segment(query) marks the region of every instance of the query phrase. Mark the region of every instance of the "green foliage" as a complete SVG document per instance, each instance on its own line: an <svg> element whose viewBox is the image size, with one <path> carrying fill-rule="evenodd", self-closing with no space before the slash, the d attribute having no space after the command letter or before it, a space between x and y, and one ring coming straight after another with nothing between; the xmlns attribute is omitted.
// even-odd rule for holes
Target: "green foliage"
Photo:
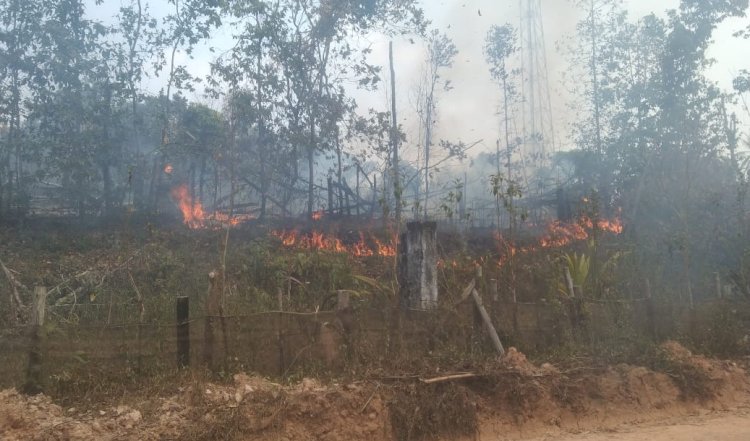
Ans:
<svg viewBox="0 0 750 441"><path fill-rule="evenodd" d="M506 66L510 57L518 51L516 30L510 25L506 24L502 26L495 25L491 28L487 35L484 49L485 55L491 67L490 71L494 79L500 81L507 81L511 73Z"/></svg>
<svg viewBox="0 0 750 441"><path fill-rule="evenodd" d="M571 254L564 254L562 257L563 263L570 273L574 286L583 287L585 284L589 276L590 264L590 258L584 254L579 255L576 253ZM567 293L571 296L574 296L574 293Z"/></svg>

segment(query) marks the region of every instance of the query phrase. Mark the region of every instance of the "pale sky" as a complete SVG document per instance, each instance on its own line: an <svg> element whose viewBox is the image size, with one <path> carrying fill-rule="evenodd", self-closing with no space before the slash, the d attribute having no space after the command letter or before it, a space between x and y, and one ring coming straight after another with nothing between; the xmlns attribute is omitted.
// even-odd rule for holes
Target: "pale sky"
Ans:
<svg viewBox="0 0 750 441"><path fill-rule="evenodd" d="M497 87L492 83L482 50L487 32L492 25L509 23L517 27L519 23L518 0L422 0L428 20L432 20L432 26L445 32L454 40L459 52L453 67L446 75L452 82L454 89L441 95L437 136L449 140L471 142L483 139L484 143L478 146L473 153L478 153L480 149L492 150L499 133L499 119L495 114L501 96ZM573 8L571 0L542 0L552 105L559 141L563 148L571 146L565 135L568 131L569 113L566 103L569 99L561 78L568 65L565 56L557 52L555 44L574 32L580 14ZM418 142L418 127L414 102L414 96L425 56L421 43L411 44L408 37L394 41L397 76L397 102L399 115L412 145ZM718 29L710 54L718 60L709 75L724 87L731 87L733 77L741 69L750 69L750 58L748 54L748 41L733 38L732 33L748 25L748 17L740 20L728 20ZM662 16L666 9L677 7L680 0L624 0L632 19L654 12ZM216 56L205 47L197 50L194 59L190 60L183 54L179 54L178 60L187 64L192 74L205 77L209 72L209 62ZM379 110L388 110L386 91L384 87L375 93L356 91L352 92L364 111L371 106ZM383 74L387 74L388 44L384 38L373 36L365 38L373 50L370 62L384 66ZM90 8L92 15L105 20L112 17L122 0L105 0L104 5ZM232 46L231 31L224 29L218 31L209 44L219 53ZM169 10L166 0L151 0L154 15L159 15ZM164 81L155 79L145 85L150 91L158 91ZM407 147L407 157L415 154L416 149ZM205 100L197 95L194 99Z"/></svg>

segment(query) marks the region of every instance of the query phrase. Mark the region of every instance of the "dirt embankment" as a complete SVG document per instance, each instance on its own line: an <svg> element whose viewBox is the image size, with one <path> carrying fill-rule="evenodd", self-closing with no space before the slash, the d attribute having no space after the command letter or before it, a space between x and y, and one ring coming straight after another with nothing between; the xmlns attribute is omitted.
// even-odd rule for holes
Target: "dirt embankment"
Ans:
<svg viewBox="0 0 750 441"><path fill-rule="evenodd" d="M623 424L638 425L688 414L700 409L725 410L744 403L750 396L749 384L744 370L731 362L717 361L694 355L676 343L662 345L662 358L651 369L623 364L602 369L582 368L562 372L550 365L536 366L527 361L524 355L512 349L502 362L475 372L477 376L427 384L424 377L381 377L353 383L324 385L308 378L293 386L282 386L259 377L237 374L231 386L197 382L183 387L175 396L147 398L137 407L119 406L83 411L74 408L62 409L45 396L25 397L12 390L0 391L0 438L4 440L211 440L218 439L257 440L323 440L482 439L522 439L572 432L612 428Z"/></svg>

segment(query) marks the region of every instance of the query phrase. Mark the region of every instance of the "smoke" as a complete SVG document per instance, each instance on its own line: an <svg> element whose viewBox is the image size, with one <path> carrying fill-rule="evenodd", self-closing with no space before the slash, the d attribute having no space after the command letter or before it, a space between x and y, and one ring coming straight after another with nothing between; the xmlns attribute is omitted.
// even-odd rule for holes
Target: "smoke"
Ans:
<svg viewBox="0 0 750 441"><path fill-rule="evenodd" d="M518 30L520 23L519 0L461 0L437 2L425 0L423 6L432 27L445 32L455 43L459 52L453 67L444 74L454 88L450 91L439 94L438 119L435 130L436 139L471 142L483 140L471 154L494 151L495 140L502 136L500 129L501 116L497 114L501 96L499 87L492 81L483 51L486 36L491 26L508 23ZM543 21L552 111L559 145L570 149L569 141L565 138L571 116L567 110L571 97L563 80L564 73L568 70L569 62L566 52L566 41L574 35L577 24L585 13L577 8L572 0L543 0L542 5ZM410 140L405 147L405 159L416 161L420 133L413 92L417 87L425 59L425 48L422 41L411 42L409 37L394 42L397 77L399 118ZM669 0L656 3L648 0L631 0L623 2L633 19L653 12L662 15L668 9L677 7L680 0ZM374 50L371 62L387 66L387 39L375 37L371 42ZM361 107L387 108L385 93L374 96L365 94L356 94Z"/></svg>

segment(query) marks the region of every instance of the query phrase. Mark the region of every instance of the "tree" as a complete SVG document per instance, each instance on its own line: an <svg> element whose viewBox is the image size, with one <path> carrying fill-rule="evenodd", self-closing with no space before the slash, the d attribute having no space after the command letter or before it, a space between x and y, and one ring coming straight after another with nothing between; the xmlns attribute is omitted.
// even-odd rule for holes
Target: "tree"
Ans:
<svg viewBox="0 0 750 441"><path fill-rule="evenodd" d="M288 157L294 168L291 174L291 187L303 180L298 169L298 163L303 160L307 166L306 180L307 214L311 218L315 207L315 166L317 154L333 151L339 156L342 139L342 123L352 104L345 95L343 84L347 81L354 81L361 87L372 88L379 82L378 69L366 61L369 50L356 51L348 37L377 29L389 32L404 32L408 29L423 29L423 18L415 0L367 2L344 0L323 1L317 0L283 0L272 5L232 1L226 3L226 10L236 19L246 23L246 27L237 36L239 43L232 51L231 62L221 64L221 69L228 74L225 79L249 80L247 85L257 92L256 101L265 111L259 111L258 129L267 134L272 133L289 148ZM271 129L269 115L278 115ZM271 107L278 110L269 113ZM290 194L295 192L288 186Z"/></svg>
<svg viewBox="0 0 750 441"><path fill-rule="evenodd" d="M148 63L151 59L148 54L159 51L158 45L163 36L156 19L150 16L148 4L140 0L132 0L127 4L121 6L115 31L120 37L119 46L117 51L118 59L118 82L122 83L125 89L123 93L129 97L129 115L132 131L127 144L128 187L129 201L141 209L145 208L142 189L147 167L143 142L143 137L139 135L146 128L147 122L139 113L139 104L143 102L143 95L140 90L142 81L147 72Z"/></svg>
<svg viewBox="0 0 750 441"><path fill-rule="evenodd" d="M704 230L725 231L721 217L714 214L728 202L716 190L727 186L727 164L721 156L728 139L722 109L724 96L716 85L706 77L706 69L713 62L706 54L713 30L726 17L743 14L747 1L704 2L684 0L678 9L669 11L667 21L650 15L635 23L628 22L626 15L617 12L597 21L606 24L596 35L596 68L591 71L598 87L589 86L586 97L593 99L588 115L577 125L581 149L597 152L597 164L588 167L590 186L597 189L598 205L605 212L619 206L626 208L630 230L644 268L660 268L685 282L682 292L687 294L687 302L692 303L694 295L693 282L699 278L695 271L697 258L705 263L716 239L714 234L703 234ZM679 261L654 261L660 252L679 257ZM583 133L600 134L601 150L595 136L583 136ZM638 217L639 207L649 215ZM594 258L591 272L597 272ZM694 249L705 250L696 255Z"/></svg>
<svg viewBox="0 0 750 441"><path fill-rule="evenodd" d="M41 26L45 12L40 1L2 0L0 4L0 69L0 221L6 215L11 215L11 207L17 207L16 217L22 215L26 200L29 181L25 171L24 164L31 159L33 153L24 132L24 111L30 105L28 95L35 82L39 81L40 72L36 68L36 54L33 48L40 42Z"/></svg>
<svg viewBox="0 0 750 441"><path fill-rule="evenodd" d="M430 156L432 144L433 131L437 116L437 94L439 86L446 91L450 90L451 86L449 81L444 80L441 75L443 70L452 66L457 50L454 44L448 37L437 30L433 30L427 37L427 56L424 76L420 86L417 110L423 127L423 165L424 181L423 216L426 220L428 214L430 169Z"/></svg>
<svg viewBox="0 0 750 441"><path fill-rule="evenodd" d="M513 146L511 142L510 130L511 108L512 103L516 98L516 90L511 81L512 72L508 65L511 57L517 52L517 36L514 29L507 24L502 26L493 26L488 33L484 49L486 58L490 66L490 71L494 80L499 82L503 96L502 113L503 117L506 157L506 180L509 185L508 194L509 212L513 213L513 192L510 187L518 184L513 180L512 167ZM496 151L496 178L493 184L493 193L496 197L498 192L497 185L503 181L500 177L501 173L501 163L500 142L498 139ZM510 215L509 219L512 238L514 216ZM495 197L497 210L499 219L500 199Z"/></svg>
<svg viewBox="0 0 750 441"><path fill-rule="evenodd" d="M160 55L154 63L154 69L157 74L166 67L168 68L166 87L161 92L163 104L161 117L162 129L160 151L169 143L169 135L171 115L172 89L183 90L194 90L194 83L200 80L193 77L184 65L178 64L176 58L178 51L183 50L190 56L196 45L209 37L213 29L221 24L218 1L190 0L168 0L174 7L173 12L163 20L168 29L159 35L156 45L169 49L169 59L165 58L163 51L159 51ZM156 209L161 187L162 170L164 166L164 159L162 154L154 155L151 177L150 198L152 211Z"/></svg>
<svg viewBox="0 0 750 441"><path fill-rule="evenodd" d="M102 137L103 124L109 119L109 114L100 112L103 104L107 109L111 103L113 89L111 72L106 63L109 49L103 44L103 38L109 31L102 24L86 19L84 3L79 0L59 0L44 3L45 15L37 57L38 78L31 94L34 104L29 116L29 125L45 156L45 162L49 165L47 175L59 179L66 198L74 205L80 217L99 208L101 201L97 199L100 180L106 177L99 174L102 157L111 146L107 137Z"/></svg>

